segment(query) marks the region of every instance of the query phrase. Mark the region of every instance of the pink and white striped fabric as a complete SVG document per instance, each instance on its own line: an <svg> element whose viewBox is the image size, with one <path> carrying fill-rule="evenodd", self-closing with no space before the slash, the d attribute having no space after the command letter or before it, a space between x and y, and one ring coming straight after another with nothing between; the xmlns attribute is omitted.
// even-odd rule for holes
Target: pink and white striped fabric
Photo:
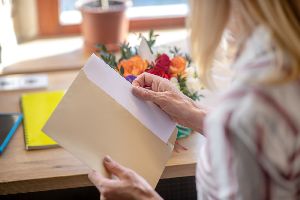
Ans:
<svg viewBox="0 0 300 200"><path fill-rule="evenodd" d="M247 200L270 199L300 199L300 81L297 81L279 85L266 85L254 83L268 76L276 70L276 57L269 32L264 28L259 26L248 40L243 51L233 66L236 72L232 87L222 97L218 106L206 117L204 133L208 139L201 151L201 155L197 167L197 183L198 199L243 199Z"/></svg>

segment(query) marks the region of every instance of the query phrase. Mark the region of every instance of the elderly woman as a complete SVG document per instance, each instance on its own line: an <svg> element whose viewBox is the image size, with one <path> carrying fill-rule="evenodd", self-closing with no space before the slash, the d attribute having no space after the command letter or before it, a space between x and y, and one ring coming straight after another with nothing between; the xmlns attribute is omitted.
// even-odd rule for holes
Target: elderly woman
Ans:
<svg viewBox="0 0 300 200"><path fill-rule="evenodd" d="M225 29L234 27L239 44L239 50L231 66L235 71L234 80L231 87L220 99L218 106L210 110L200 107L179 92L166 80L157 76L145 73L139 76L133 83L133 93L144 100L154 102L175 121L205 135L208 140L202 149L197 167L197 191L199 199L300 199L300 72L300 0L192 0L191 7L190 25L191 29L191 44L193 57L199 67L199 72L205 84L210 87L213 83L210 74L210 69L215 53ZM103 162L107 170L119 178L115 180L104 178L94 171L88 176L101 192L102 197L108 199L162 199L141 176L113 161L110 157L106 157Z"/></svg>

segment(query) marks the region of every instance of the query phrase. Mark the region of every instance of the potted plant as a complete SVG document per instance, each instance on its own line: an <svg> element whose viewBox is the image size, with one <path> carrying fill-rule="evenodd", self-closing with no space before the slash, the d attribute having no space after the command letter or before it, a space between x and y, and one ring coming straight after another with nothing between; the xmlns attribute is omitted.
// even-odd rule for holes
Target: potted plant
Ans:
<svg viewBox="0 0 300 200"><path fill-rule="evenodd" d="M105 44L110 51L114 51L118 49L119 44L125 42L128 32L128 20L126 16L126 10L128 6L128 1L124 0L123 1L117 0L90 0L86 1L80 1L77 5L82 15L82 32L84 40L84 51L86 54L90 54L96 51L96 44Z"/></svg>

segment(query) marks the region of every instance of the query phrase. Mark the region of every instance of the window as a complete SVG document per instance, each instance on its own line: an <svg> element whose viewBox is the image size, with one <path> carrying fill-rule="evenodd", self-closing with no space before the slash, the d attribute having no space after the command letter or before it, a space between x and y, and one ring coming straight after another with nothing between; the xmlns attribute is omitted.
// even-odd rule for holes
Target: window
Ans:
<svg viewBox="0 0 300 200"><path fill-rule="evenodd" d="M130 30L132 31L150 29L158 29L169 28L184 27L186 15L188 11L187 0L132 0L132 6L128 9L127 14L130 20ZM39 25L40 29L40 35L57 35L79 33L80 29L81 17L80 12L76 9L75 4L77 0L38 0Z"/></svg>

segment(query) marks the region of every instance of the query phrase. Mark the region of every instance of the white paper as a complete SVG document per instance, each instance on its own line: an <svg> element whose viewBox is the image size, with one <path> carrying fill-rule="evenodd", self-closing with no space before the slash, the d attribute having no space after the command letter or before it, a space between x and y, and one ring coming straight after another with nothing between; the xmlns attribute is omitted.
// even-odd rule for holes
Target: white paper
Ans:
<svg viewBox="0 0 300 200"><path fill-rule="evenodd" d="M135 117L147 128L164 142L167 143L169 139L175 128L176 124L164 112L151 102L146 102L139 99L132 94L132 87L130 83L109 66L100 58L93 54L89 59L83 69L83 70L89 79L91 81L104 91L126 109Z"/></svg>
<svg viewBox="0 0 300 200"><path fill-rule="evenodd" d="M155 62L155 58L153 54L152 54L150 49L145 38L145 36L144 38L142 35L141 40L138 50L138 55L145 60L146 60L151 63Z"/></svg>
<svg viewBox="0 0 300 200"><path fill-rule="evenodd" d="M24 90L28 89L47 88L48 86L48 76L45 74L36 74L34 75L12 75L0 77L0 91L13 90Z"/></svg>

